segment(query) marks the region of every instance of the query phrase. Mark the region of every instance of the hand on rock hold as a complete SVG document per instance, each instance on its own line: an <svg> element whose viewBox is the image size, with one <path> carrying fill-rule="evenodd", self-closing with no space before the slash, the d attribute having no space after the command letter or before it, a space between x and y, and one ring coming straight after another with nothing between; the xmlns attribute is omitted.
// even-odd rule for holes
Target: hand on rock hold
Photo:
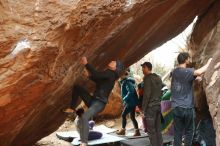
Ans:
<svg viewBox="0 0 220 146"><path fill-rule="evenodd" d="M86 57L82 57L81 60L81 64L85 65L89 63L88 62Z"/></svg>
<svg viewBox="0 0 220 146"><path fill-rule="evenodd" d="M195 80L199 82L203 81L202 80L202 77L201 76L197 76Z"/></svg>

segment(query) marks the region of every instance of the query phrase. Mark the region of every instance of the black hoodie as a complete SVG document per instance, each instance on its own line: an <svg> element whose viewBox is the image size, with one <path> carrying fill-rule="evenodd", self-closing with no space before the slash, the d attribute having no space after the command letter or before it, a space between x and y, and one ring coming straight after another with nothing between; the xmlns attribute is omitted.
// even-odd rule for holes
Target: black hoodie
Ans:
<svg viewBox="0 0 220 146"><path fill-rule="evenodd" d="M105 103L109 102L108 101L108 98L114 86L115 82L118 78L118 73L115 71L109 69L103 70L105 71L100 71L100 72L95 69L92 65L88 64L84 65L89 72L90 74L90 79L95 82L96 86L96 90L94 92L93 96L99 100Z"/></svg>

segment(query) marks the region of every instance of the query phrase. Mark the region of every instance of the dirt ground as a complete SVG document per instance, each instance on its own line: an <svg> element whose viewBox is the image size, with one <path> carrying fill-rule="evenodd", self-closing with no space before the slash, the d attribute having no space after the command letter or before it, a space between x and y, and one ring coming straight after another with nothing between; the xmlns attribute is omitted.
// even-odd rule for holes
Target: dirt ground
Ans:
<svg viewBox="0 0 220 146"><path fill-rule="evenodd" d="M76 129L75 126L73 118L68 118L65 122L58 130L46 137L37 142L34 146L73 146L70 143L62 140L59 140L56 136L56 132L67 131L72 131ZM100 125L103 124L109 127L116 129L120 129L121 127L121 118L116 118L118 119L103 119L105 120L98 119L94 120L99 122L96 122L96 125ZM127 126L126 128L129 129L133 127L131 120L128 117ZM139 124L140 129L141 127L141 117L137 116L139 117L136 118Z"/></svg>

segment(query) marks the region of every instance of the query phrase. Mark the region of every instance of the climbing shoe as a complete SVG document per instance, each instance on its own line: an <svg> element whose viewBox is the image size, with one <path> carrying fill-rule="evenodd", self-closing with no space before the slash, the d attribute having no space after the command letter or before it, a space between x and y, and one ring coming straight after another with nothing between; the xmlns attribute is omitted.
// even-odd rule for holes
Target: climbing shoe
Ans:
<svg viewBox="0 0 220 146"><path fill-rule="evenodd" d="M139 129L135 129L135 132L133 136L141 136Z"/></svg>
<svg viewBox="0 0 220 146"><path fill-rule="evenodd" d="M125 129L124 130L123 128L119 130L115 133L118 135L125 135Z"/></svg>

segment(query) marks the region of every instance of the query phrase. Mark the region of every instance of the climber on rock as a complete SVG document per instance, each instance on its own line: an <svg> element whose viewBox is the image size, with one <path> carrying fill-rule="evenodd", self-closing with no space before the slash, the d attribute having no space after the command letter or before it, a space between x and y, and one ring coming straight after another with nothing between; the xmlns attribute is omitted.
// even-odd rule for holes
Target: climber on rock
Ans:
<svg viewBox="0 0 220 146"><path fill-rule="evenodd" d="M82 65L84 65L89 74L88 74L89 79L96 83L96 89L92 95L82 87L78 86L77 85L73 87L73 91L72 98L71 107L69 108L64 111L69 113L74 112L74 110L77 106L75 101L78 101L78 98L81 97L83 101L88 108L88 110L84 113L77 119L81 121L76 123L79 123L76 125L79 130L79 132L81 140L81 145L83 146L87 146L88 140L89 129L88 124L88 120L97 114L103 111L108 101L108 98L114 86L115 82L119 77L120 72L123 70L123 66L121 62L119 61L111 61L108 65L106 70L102 71L98 71L90 64L88 62L86 57L82 57L81 62Z"/></svg>

